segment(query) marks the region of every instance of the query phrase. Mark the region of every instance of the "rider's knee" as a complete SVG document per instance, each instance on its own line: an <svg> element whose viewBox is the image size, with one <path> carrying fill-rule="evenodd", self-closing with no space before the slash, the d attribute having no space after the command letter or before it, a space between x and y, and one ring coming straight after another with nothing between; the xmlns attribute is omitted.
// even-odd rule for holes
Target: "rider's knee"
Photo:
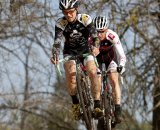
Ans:
<svg viewBox="0 0 160 130"><path fill-rule="evenodd" d="M67 79L70 84L75 84L76 82L76 72L71 72L73 73L66 73L66 75Z"/></svg>
<svg viewBox="0 0 160 130"><path fill-rule="evenodd" d="M70 82L72 84L76 84L76 77L72 76Z"/></svg>
<svg viewBox="0 0 160 130"><path fill-rule="evenodd" d="M95 75L97 72L97 68L94 62L93 61L89 61L86 65L87 72L92 75Z"/></svg>
<svg viewBox="0 0 160 130"><path fill-rule="evenodd" d="M89 66L91 67L88 67L87 71L90 77L91 76L97 76L97 71L95 67L93 66Z"/></svg>
<svg viewBox="0 0 160 130"><path fill-rule="evenodd" d="M96 77L97 76L97 72L94 70L89 70L88 73L90 77Z"/></svg>

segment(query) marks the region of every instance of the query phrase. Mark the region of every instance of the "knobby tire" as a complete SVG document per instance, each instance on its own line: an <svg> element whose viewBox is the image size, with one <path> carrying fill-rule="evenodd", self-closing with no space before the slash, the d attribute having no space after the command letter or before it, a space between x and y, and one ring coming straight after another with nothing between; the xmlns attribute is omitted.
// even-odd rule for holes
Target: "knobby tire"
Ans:
<svg viewBox="0 0 160 130"><path fill-rule="evenodd" d="M80 100L80 104L82 108L83 114L83 118L85 122L87 129L88 130L92 130L91 121L91 117L88 116L88 111L87 111L85 102L87 99L86 94L84 91L83 93L82 84L83 86L82 82L83 82L81 78L81 75L79 74L77 74L77 88Z"/></svg>
<svg viewBox="0 0 160 130"><path fill-rule="evenodd" d="M105 115L98 120L97 130L111 130L111 119L109 115L111 114L109 114L110 110L110 105L109 101L107 97L107 93L106 95L107 92L104 92L103 96L102 94L102 106L104 107L104 111Z"/></svg>
<svg viewBox="0 0 160 130"><path fill-rule="evenodd" d="M91 88L89 87L91 87L88 79L86 78L90 78L85 76L84 76L83 80L81 86L82 84L82 90L84 91L82 91L84 95L85 102L87 114L88 114L88 118L90 122L91 128L91 130L97 130L97 124L95 120L92 116L92 113L93 103L94 105L91 91Z"/></svg>
<svg viewBox="0 0 160 130"><path fill-rule="evenodd" d="M105 89L104 96L104 103L105 111L104 124L104 130L111 130L111 117L109 116L110 114L111 106L110 105L110 101L108 97L107 98L107 93Z"/></svg>

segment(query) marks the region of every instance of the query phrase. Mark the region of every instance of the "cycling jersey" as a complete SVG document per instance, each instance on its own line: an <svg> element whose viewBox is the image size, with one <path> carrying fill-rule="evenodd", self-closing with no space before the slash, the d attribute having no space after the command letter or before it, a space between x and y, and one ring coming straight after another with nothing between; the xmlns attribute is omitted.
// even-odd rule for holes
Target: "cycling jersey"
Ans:
<svg viewBox="0 0 160 130"><path fill-rule="evenodd" d="M126 61L126 57L120 41L118 35L113 31L109 29L108 29L106 33L106 38L105 40L100 42L100 49L99 47L100 52L98 56L97 57L97 61L100 63L105 63L106 65L106 67L107 69L112 60L116 62L118 65L125 66Z"/></svg>
<svg viewBox="0 0 160 130"><path fill-rule="evenodd" d="M92 20L90 16L86 14L77 14L77 18L75 22L68 22L65 17L60 18L57 22L55 28L55 43L54 43L52 52L55 53L55 52L59 54L60 48L60 44L62 40L63 35L65 39L63 53L66 54L72 54L87 53L89 52L88 37L91 36L94 38L94 43L96 44L94 45L99 44L99 39L98 39L96 31L93 24L92 25Z"/></svg>

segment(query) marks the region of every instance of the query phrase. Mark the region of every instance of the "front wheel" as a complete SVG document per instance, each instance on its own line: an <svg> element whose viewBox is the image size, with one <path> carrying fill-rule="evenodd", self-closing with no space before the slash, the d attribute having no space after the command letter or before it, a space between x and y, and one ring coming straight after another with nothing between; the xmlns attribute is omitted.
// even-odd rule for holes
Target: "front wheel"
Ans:
<svg viewBox="0 0 160 130"><path fill-rule="evenodd" d="M104 116L98 120L97 130L111 130L112 128L112 117L110 112L111 110L110 98L107 97L107 93L106 90L102 96L102 107L104 110Z"/></svg>
<svg viewBox="0 0 160 130"><path fill-rule="evenodd" d="M112 129L111 120L111 119L107 117L103 117L99 119L98 118L97 130L111 130Z"/></svg>
<svg viewBox="0 0 160 130"><path fill-rule="evenodd" d="M97 130L105 130L104 127L104 117L103 117L99 119L98 118Z"/></svg>
<svg viewBox="0 0 160 130"><path fill-rule="evenodd" d="M80 105L82 109L83 114L82 121L83 119L87 128L87 130L93 130L92 127L92 122L91 111L89 103L87 96L86 91L83 90L86 90L81 88L84 87L83 88L88 86L84 86L85 85L82 79L81 78L81 77L78 73L77 78L77 88L79 96L80 101Z"/></svg>

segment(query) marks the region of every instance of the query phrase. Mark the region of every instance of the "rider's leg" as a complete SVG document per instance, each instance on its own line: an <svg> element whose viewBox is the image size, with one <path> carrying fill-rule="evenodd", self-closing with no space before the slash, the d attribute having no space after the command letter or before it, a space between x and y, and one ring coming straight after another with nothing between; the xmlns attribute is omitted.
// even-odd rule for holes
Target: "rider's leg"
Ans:
<svg viewBox="0 0 160 130"><path fill-rule="evenodd" d="M101 87L99 83L97 82L98 80L97 71L97 67L93 58L93 56L88 57L88 60L85 61L85 63L86 69L91 81L92 91L92 95L94 99L94 106L95 112L97 117L102 115L103 114L101 109L100 106L100 95Z"/></svg>
<svg viewBox="0 0 160 130"><path fill-rule="evenodd" d="M114 92L115 100L115 104L119 104L120 106L121 102L121 91L118 78L119 74L115 72L111 73L110 73L109 77L110 81L111 84Z"/></svg>
<svg viewBox="0 0 160 130"><path fill-rule="evenodd" d="M102 77L101 72L99 68L97 68L97 79L98 77L97 83L99 87L100 85L100 94L101 92L102 81Z"/></svg>
<svg viewBox="0 0 160 130"><path fill-rule="evenodd" d="M120 123L122 121L121 112L121 105L120 107L121 101L121 91L118 78L119 74L117 73L113 73L115 72L112 73L109 75L111 84L113 87L112 87L114 92L115 98L115 115L117 123Z"/></svg>
<svg viewBox="0 0 160 130"><path fill-rule="evenodd" d="M64 65L65 72L66 76L67 84L69 94L72 96L76 95L76 65L74 61L72 60L65 62Z"/></svg>
<svg viewBox="0 0 160 130"><path fill-rule="evenodd" d="M98 73L97 75L98 79L97 84L98 82L98 86L102 86L102 77L101 73Z"/></svg>
<svg viewBox="0 0 160 130"><path fill-rule="evenodd" d="M86 65L86 69L90 78L91 81L92 91L93 96L94 100L100 100L100 91L101 89L97 81L98 81L97 72L96 68L97 68L95 63L93 62L95 61L91 61L91 60L87 62Z"/></svg>
<svg viewBox="0 0 160 130"><path fill-rule="evenodd" d="M109 76L109 79L113 89L113 94L115 102L115 110L116 118L118 119L116 119L118 123L121 122L122 119L121 114L121 105L120 107L121 103L121 91L119 81L119 74L116 72L115 72L117 68L117 66L115 62L111 62L111 65L110 63L109 68L111 72Z"/></svg>
<svg viewBox="0 0 160 130"><path fill-rule="evenodd" d="M98 87L99 85L101 89L102 83L102 76L101 71L102 67L101 69L101 63L98 63L99 67L97 69L98 83L97 81L98 85Z"/></svg>
<svg viewBox="0 0 160 130"><path fill-rule="evenodd" d="M72 111L75 119L78 120L80 119L80 110L79 101L76 94L76 65L74 61L72 60L70 61L68 61L64 63L65 72L66 76L68 90L70 97L71 95L73 105L72 106Z"/></svg>

